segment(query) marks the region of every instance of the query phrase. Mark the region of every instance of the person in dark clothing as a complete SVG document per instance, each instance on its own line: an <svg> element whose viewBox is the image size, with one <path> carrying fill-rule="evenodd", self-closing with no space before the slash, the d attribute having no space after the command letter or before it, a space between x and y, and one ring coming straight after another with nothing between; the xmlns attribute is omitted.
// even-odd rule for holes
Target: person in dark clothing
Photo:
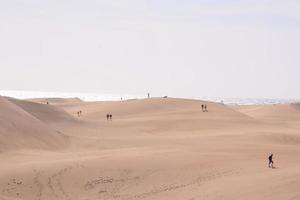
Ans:
<svg viewBox="0 0 300 200"><path fill-rule="evenodd" d="M204 105L202 103L201 108L202 106L202 110L204 113Z"/></svg>
<svg viewBox="0 0 300 200"><path fill-rule="evenodd" d="M204 106L205 113L206 112L208 112L206 103Z"/></svg>
<svg viewBox="0 0 300 200"><path fill-rule="evenodd" d="M268 167L270 168L273 168L273 162L274 164L273 159L273 154L272 154L268 157L269 161Z"/></svg>
<svg viewBox="0 0 300 200"><path fill-rule="evenodd" d="M110 120L112 120L112 114L109 115Z"/></svg>
<svg viewBox="0 0 300 200"><path fill-rule="evenodd" d="M109 120L110 115L108 113L107 116L107 120Z"/></svg>

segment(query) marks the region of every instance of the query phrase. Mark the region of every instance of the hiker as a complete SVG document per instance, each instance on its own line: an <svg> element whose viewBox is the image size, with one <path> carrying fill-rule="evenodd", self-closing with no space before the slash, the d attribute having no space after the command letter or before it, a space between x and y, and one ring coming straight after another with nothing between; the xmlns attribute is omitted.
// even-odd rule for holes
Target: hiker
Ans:
<svg viewBox="0 0 300 200"><path fill-rule="evenodd" d="M205 112L208 112L206 103L204 106Z"/></svg>
<svg viewBox="0 0 300 200"><path fill-rule="evenodd" d="M80 111L80 117L82 115L82 111L80 109L79 113Z"/></svg>
<svg viewBox="0 0 300 200"><path fill-rule="evenodd" d="M109 120L110 115L108 113L107 116L107 120Z"/></svg>
<svg viewBox="0 0 300 200"><path fill-rule="evenodd" d="M148 98L150 98L150 93L148 93Z"/></svg>
<svg viewBox="0 0 300 200"><path fill-rule="evenodd" d="M80 116L80 112L78 110L77 114L79 118Z"/></svg>
<svg viewBox="0 0 300 200"><path fill-rule="evenodd" d="M270 168L274 168L273 165L274 161L273 163L273 154L272 154L268 157L269 161L268 167Z"/></svg>
<svg viewBox="0 0 300 200"><path fill-rule="evenodd" d="M204 113L204 105L202 103L201 108L202 106L202 110Z"/></svg>
<svg viewBox="0 0 300 200"><path fill-rule="evenodd" d="M109 115L110 120L112 120L112 114Z"/></svg>

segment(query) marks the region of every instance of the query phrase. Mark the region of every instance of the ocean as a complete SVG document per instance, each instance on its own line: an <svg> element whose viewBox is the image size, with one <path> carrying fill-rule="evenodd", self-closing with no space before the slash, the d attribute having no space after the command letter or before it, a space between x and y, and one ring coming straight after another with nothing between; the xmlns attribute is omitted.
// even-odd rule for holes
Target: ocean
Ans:
<svg viewBox="0 0 300 200"><path fill-rule="evenodd" d="M147 94L142 95L140 94L107 94L85 93L78 93L56 92L48 92L26 91L4 90L0 90L0 96L6 96L15 98L20 99L43 98L80 98L81 100L89 102L94 101L115 101L133 99L138 99L147 98ZM269 98L233 98L211 97L177 97L180 98L185 98L198 99L215 102L227 104L232 105L254 105L273 104L277 104L292 103L299 102L299 99L295 99L273 98L275 99Z"/></svg>

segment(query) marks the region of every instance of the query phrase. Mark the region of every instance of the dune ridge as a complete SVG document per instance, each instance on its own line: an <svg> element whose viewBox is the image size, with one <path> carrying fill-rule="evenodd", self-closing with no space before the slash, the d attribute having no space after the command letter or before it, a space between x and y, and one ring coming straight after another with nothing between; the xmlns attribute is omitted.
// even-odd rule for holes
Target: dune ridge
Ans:
<svg viewBox="0 0 300 200"><path fill-rule="evenodd" d="M0 167L0 200L31 200L35 199L44 200L89 200L100 199L131 200L146 199L171 200L177 199L190 200L210 200L223 199L228 200L249 199L266 200L299 199L300 168L300 138L299 131L300 125L299 104L236 106L230 106L206 101L170 98L155 98L125 101L85 102L69 99L32 99L28 101L0 97L0 156L2 163ZM275 169L268 168L267 158L270 153L274 153ZM206 104L209 112L202 112L201 104ZM106 113L112 113L112 120L106 120ZM82 116L77 115L78 110L82 110ZM45 104L45 100L49 100L49 105Z"/></svg>
<svg viewBox="0 0 300 200"><path fill-rule="evenodd" d="M30 105L34 108L38 108L34 111L29 109L27 102L17 100L9 98L0 97L0 111L1 109L0 118L0 125L1 149L30 148L48 148L52 149L59 148L63 148L65 144L65 136L59 133L48 125L46 124L47 120L43 117L45 109L42 108L38 105ZM43 113L42 115L38 115L38 113ZM26 107L28 109L23 109Z"/></svg>

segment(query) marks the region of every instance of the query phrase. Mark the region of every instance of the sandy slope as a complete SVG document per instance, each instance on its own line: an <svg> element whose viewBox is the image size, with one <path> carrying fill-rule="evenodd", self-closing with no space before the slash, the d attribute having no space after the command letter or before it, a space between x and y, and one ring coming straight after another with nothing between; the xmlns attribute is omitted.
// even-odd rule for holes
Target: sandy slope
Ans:
<svg viewBox="0 0 300 200"><path fill-rule="evenodd" d="M234 109L240 112L250 116L261 121L289 126L295 126L298 128L300 128L298 123L300 119L300 108L299 104L286 104L280 105L261 105L255 106L257 105L249 106L235 106Z"/></svg>
<svg viewBox="0 0 300 200"><path fill-rule="evenodd" d="M36 98L34 99L27 99L27 101L34 102L36 103L47 104L48 101L48 104L55 105L61 105L74 104L83 103L83 101L78 98Z"/></svg>
<svg viewBox="0 0 300 200"><path fill-rule="evenodd" d="M34 147L39 148L49 148L53 149L58 148L64 148L65 142L65 136L53 129L40 118L31 110L27 110L22 108L24 106L28 103L15 100L8 98L0 97L0 139L0 144L1 142L0 150L4 151L8 149L23 148L30 148ZM38 112L42 113L42 111L46 109L41 109L40 106L37 104L32 106L36 108L36 113Z"/></svg>
<svg viewBox="0 0 300 200"><path fill-rule="evenodd" d="M76 123L77 119L70 115L64 110L56 106L52 105L48 105L35 103L28 101L23 101L15 99L9 98L9 101L20 107L20 108L29 113L38 119L47 124L53 124L62 122L63 123L68 125L71 123Z"/></svg>
<svg viewBox="0 0 300 200"><path fill-rule="evenodd" d="M0 102L1 116L1 136L0 199L24 199L28 200L69 199L91 200L98 199L184 199L188 200L207 199L262 199L266 200L300 199L300 132L300 112L299 105L247 106L229 107L221 104L183 99L162 99L158 98L117 102L87 102L49 99L50 105L45 105L44 100L32 100L41 104L1 98ZM52 146L52 141L61 141L53 129L67 135L68 141L61 150L37 148L46 140L48 145ZM268 169L266 158L269 152L274 152L276 169ZM22 134L7 126L8 123L15 123ZM113 113L113 121L106 121L106 113ZM201 112L202 103L207 104L209 112ZM75 115L80 109L84 112L80 118ZM44 128L42 132L34 132L40 125ZM15 152L8 148L18 146ZM21 139L27 142L22 146ZM11 137L5 141L4 137ZM29 149L30 144L34 149Z"/></svg>

